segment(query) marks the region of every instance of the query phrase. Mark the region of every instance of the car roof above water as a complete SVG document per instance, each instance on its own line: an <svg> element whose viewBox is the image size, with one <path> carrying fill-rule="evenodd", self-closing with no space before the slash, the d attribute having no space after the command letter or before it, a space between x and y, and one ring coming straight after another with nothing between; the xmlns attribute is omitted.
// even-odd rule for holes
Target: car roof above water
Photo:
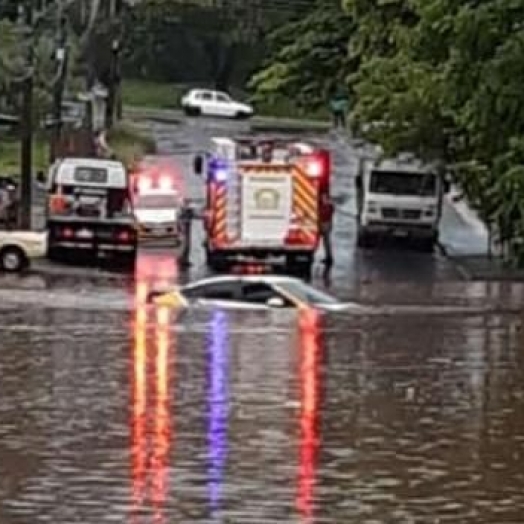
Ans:
<svg viewBox="0 0 524 524"><path fill-rule="evenodd" d="M225 283L238 281L247 282L265 282L269 284L295 283L304 284L301 280L293 277L278 275L226 275L222 276L210 277L198 281L189 283L183 286L183 288L190 288L203 285Z"/></svg>

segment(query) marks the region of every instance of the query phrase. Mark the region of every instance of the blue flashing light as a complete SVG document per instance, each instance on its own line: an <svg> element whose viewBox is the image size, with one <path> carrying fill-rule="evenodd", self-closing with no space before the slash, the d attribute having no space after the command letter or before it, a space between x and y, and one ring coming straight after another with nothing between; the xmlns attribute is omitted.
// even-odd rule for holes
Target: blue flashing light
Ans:
<svg viewBox="0 0 524 524"><path fill-rule="evenodd" d="M229 324L227 316L223 311L214 311L210 325L209 340L209 383L208 402L209 406L208 417L208 454L209 458L208 479L210 504L212 513L219 511L221 503L221 496L228 445L228 419L229 399L228 391L229 337Z"/></svg>
<svg viewBox="0 0 524 524"><path fill-rule="evenodd" d="M229 168L228 164L224 160L215 158L210 161L209 166L209 173L211 178L218 182L224 182L228 179L229 175Z"/></svg>

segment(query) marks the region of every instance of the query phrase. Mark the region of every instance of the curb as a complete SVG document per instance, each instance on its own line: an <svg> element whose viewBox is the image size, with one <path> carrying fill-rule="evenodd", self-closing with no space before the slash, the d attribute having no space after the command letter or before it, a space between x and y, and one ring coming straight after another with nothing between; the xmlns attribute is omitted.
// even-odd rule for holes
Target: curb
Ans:
<svg viewBox="0 0 524 524"><path fill-rule="evenodd" d="M318 121L271 117L255 117L247 122L252 130L267 131L273 131L293 133L297 131L329 131L332 127L330 123L326 121ZM126 106L124 109L124 119L148 120L161 123L172 124L179 124L183 122L186 117L181 111L174 109L155 109Z"/></svg>
<svg viewBox="0 0 524 524"><path fill-rule="evenodd" d="M458 261L458 257L455 257L450 254L447 247L442 242L438 241L436 245L439 253L445 258L452 263L457 271L460 275L462 279L466 281L470 281L474 280L473 275L469 272L465 266Z"/></svg>

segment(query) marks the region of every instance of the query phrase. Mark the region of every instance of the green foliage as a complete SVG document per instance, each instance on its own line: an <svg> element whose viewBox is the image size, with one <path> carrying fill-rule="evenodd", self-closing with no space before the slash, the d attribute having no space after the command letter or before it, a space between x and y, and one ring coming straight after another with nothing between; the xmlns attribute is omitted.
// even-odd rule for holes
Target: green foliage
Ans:
<svg viewBox="0 0 524 524"><path fill-rule="evenodd" d="M281 96L302 104L320 102L328 86L343 74L353 99L352 118L354 127L372 141L380 143L386 152L412 151L426 159L439 160L450 169L469 200L499 237L503 253L513 261L524 262L524 71L524 0L343 0L344 17L341 23L323 15L324 11L319 9L299 24L285 26L273 34L271 59L252 81L258 98ZM321 56L324 60L320 68L316 66ZM325 61L334 65L326 67Z"/></svg>
<svg viewBox="0 0 524 524"><path fill-rule="evenodd" d="M329 3L316 8L299 21L288 23L272 33L269 40L271 52L265 67L253 76L249 86L254 92L253 99L255 103L275 103L282 99L292 101L296 108L306 108L310 111L325 105L330 91L344 80L345 71L355 66L355 62L350 58L348 51L348 41L355 28L352 17L344 13L338 5Z"/></svg>
<svg viewBox="0 0 524 524"><path fill-rule="evenodd" d="M522 260L524 231L524 151L522 139L524 128L524 64L522 60L524 48L524 29L520 26L524 16L524 1L488 0L483 2L440 0L394 1L385 6L375 3L363 12L358 25L357 41L365 43L358 49L364 58L356 75L347 76L358 94L354 114L361 122L380 121L388 124L374 128L367 137L379 141L388 151L411 150L426 158L440 158L453 166L457 180L485 220L495 229L505 252L513 260ZM369 31L385 21L384 31L391 45L387 50L373 39ZM355 17L359 1L347 1ZM405 9L412 9L407 19ZM391 11L392 5L396 5L396 11Z"/></svg>

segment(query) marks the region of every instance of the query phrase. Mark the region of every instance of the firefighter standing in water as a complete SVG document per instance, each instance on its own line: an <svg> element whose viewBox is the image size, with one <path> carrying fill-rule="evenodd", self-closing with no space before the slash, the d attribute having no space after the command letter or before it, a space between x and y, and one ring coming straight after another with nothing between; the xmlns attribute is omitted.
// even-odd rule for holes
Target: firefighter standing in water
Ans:
<svg viewBox="0 0 524 524"><path fill-rule="evenodd" d="M320 213L320 231L322 239L324 251L324 258L322 261L327 267L331 267L333 264L333 258L331 237L332 231L334 208L333 202L327 193L322 193L320 201L319 211Z"/></svg>

